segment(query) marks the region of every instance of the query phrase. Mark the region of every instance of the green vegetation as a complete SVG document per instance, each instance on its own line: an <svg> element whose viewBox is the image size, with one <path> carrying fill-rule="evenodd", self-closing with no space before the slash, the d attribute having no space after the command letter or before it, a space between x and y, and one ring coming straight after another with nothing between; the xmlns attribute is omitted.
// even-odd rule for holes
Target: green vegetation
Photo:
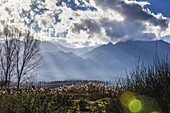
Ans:
<svg viewBox="0 0 170 113"><path fill-rule="evenodd" d="M2 88L0 90L0 112L3 113L63 113L72 113L76 112L81 113L95 112L100 113L170 113L170 73L167 60L158 61L152 65L147 67L143 65L137 65L136 69L132 70L129 76L125 79L120 79L117 81L117 85L113 86L104 86L104 84L99 84L91 82L85 85L77 85L65 86L58 88L53 89L47 88L19 88L21 89L9 88L10 89Z"/></svg>

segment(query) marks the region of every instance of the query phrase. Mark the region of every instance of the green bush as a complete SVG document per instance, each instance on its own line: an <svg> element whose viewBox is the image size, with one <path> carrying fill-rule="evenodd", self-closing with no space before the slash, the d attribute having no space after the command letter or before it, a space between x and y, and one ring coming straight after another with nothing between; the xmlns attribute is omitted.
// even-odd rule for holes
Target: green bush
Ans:
<svg viewBox="0 0 170 113"><path fill-rule="evenodd" d="M126 80L122 79L120 81L118 85L120 86L120 85L124 86L122 88L136 93L142 95L152 98L158 103L160 108L163 113L169 113L170 111L170 74L168 58L160 60L158 59L156 59L153 64L153 65L148 66L144 66L144 64L139 65L139 62L135 69L130 72L130 76L129 74L126 78Z"/></svg>

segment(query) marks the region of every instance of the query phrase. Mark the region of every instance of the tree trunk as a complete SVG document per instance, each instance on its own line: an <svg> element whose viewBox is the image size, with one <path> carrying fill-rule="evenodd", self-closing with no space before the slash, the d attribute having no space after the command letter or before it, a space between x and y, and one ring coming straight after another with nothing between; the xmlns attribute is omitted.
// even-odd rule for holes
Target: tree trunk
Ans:
<svg viewBox="0 0 170 113"><path fill-rule="evenodd" d="M7 86L9 89L10 83L10 81L7 82Z"/></svg>
<svg viewBox="0 0 170 113"><path fill-rule="evenodd" d="M17 87L18 90L20 86L20 78L18 78Z"/></svg>
<svg viewBox="0 0 170 113"><path fill-rule="evenodd" d="M8 83L7 78L7 76L5 76L5 80L4 85L6 89L7 86L7 81Z"/></svg>

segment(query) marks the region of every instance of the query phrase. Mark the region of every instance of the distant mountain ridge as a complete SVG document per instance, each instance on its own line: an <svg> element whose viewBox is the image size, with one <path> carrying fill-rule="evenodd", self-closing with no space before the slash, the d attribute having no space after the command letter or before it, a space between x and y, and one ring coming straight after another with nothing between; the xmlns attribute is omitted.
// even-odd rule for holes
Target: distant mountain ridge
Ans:
<svg viewBox="0 0 170 113"><path fill-rule="evenodd" d="M44 80L59 80L88 79L107 80L121 74L122 74L123 77L125 74L125 69L129 70L133 68L138 60L140 55L140 60L145 62L143 63L147 64L151 64L153 60L155 53L156 42L154 41L129 41L125 42L119 42L115 44L109 43L93 49L93 50L87 52L82 55L77 55L72 52L65 52L64 53L63 49L50 42L43 42L43 43L40 47L41 51L42 63L41 67L38 72L38 78ZM170 44L161 40L160 40L158 41L157 42L157 51L159 58L167 56L165 55L170 55ZM69 48L67 48L68 50L69 51Z"/></svg>
<svg viewBox="0 0 170 113"><path fill-rule="evenodd" d="M81 55L87 52L92 50L93 49L97 47L95 46L90 47L78 48L68 48L61 45L56 42L52 41L42 41L40 45L41 51L42 52L47 52L51 51L49 52L56 51L62 51L68 53L72 52L73 53L77 55Z"/></svg>

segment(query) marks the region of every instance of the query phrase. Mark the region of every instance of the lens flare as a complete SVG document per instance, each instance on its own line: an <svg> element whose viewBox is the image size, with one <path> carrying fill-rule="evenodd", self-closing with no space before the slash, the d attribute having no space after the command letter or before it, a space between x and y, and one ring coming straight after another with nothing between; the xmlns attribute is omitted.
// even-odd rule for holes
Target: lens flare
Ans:
<svg viewBox="0 0 170 113"><path fill-rule="evenodd" d="M160 109L159 105L155 99L142 95L141 95L137 97L139 98L138 99L142 102L142 112L147 113L161 113L161 109Z"/></svg>
<svg viewBox="0 0 170 113"><path fill-rule="evenodd" d="M123 106L124 106L128 107L129 103L134 99L136 99L135 94L132 92L128 91L124 93L123 93L120 98L120 100Z"/></svg>
<svg viewBox="0 0 170 113"><path fill-rule="evenodd" d="M133 113L135 113L140 112L142 108L142 104L140 100L136 99L133 99L129 104L128 106L130 111Z"/></svg>
<svg viewBox="0 0 170 113"><path fill-rule="evenodd" d="M161 113L161 109L160 109L159 105L155 99L148 97L144 95L140 95L130 91L127 91L123 93L120 98L120 101L124 108L124 112L127 113Z"/></svg>

